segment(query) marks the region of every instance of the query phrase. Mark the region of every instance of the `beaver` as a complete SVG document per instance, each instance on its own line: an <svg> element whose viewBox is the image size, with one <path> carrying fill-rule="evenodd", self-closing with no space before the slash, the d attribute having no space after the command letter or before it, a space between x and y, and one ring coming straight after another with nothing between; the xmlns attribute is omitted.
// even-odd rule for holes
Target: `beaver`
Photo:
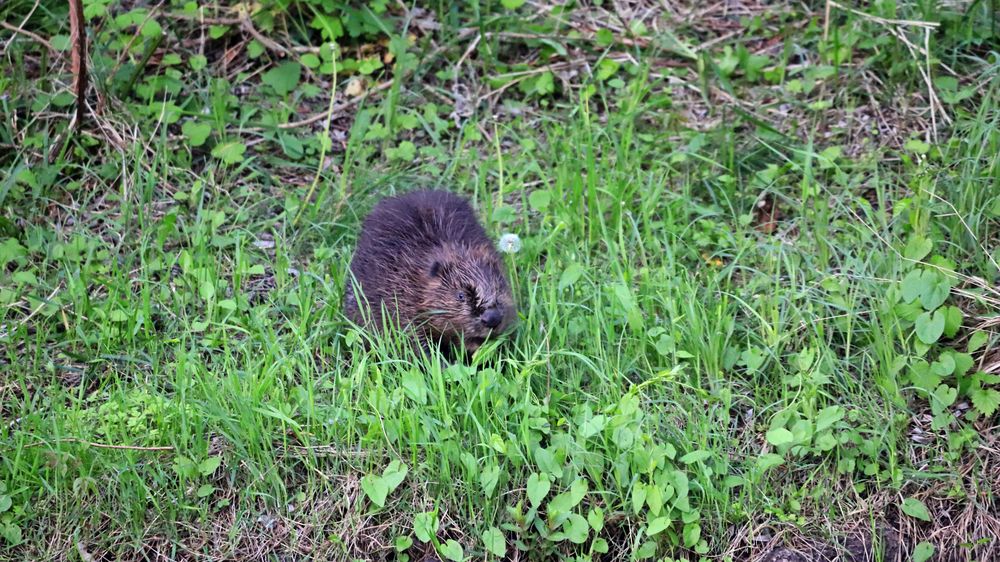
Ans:
<svg viewBox="0 0 1000 562"><path fill-rule="evenodd" d="M353 279L347 278L343 306L346 317L356 324L381 331L386 321L411 330L415 342L426 351L435 344L450 359L455 359L460 348L471 354L488 339L510 331L516 322L517 312L508 278L500 256L467 200L448 191L422 190L384 199L378 203L364 220L350 266Z"/></svg>

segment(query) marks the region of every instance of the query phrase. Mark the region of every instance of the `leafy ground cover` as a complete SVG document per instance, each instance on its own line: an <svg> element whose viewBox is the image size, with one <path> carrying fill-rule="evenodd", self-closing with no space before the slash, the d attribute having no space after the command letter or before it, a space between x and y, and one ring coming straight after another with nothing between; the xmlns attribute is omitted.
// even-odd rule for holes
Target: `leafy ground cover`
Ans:
<svg viewBox="0 0 1000 562"><path fill-rule="evenodd" d="M10 0L0 5L0 542L1 559L773 560L994 560L1000 545L1000 345L1000 131L1000 36L995 2L655 2L350 4L326 0L263 0L252 4L86 0L82 7L88 37L87 94L77 116L67 5ZM522 316L518 332L506 345L485 347L468 366L424 363L391 337L368 349L339 313L346 269L361 216L381 197L418 186L451 189L471 196L491 233L518 235L521 248L506 254Z"/></svg>

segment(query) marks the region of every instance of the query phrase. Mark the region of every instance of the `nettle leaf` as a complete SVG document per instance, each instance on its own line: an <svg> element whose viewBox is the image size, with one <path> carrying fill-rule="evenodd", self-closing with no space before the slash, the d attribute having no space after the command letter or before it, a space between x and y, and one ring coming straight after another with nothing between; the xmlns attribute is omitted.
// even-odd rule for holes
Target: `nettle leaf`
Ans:
<svg viewBox="0 0 1000 562"><path fill-rule="evenodd" d="M543 473L534 473L529 476L527 484L527 495L532 507L537 507L548 493L551 487L551 483L547 474Z"/></svg>
<svg viewBox="0 0 1000 562"><path fill-rule="evenodd" d="M302 65L294 61L287 61L268 71L261 77L262 82L272 87L278 95L283 96L294 90L301 78Z"/></svg>
<svg viewBox="0 0 1000 562"><path fill-rule="evenodd" d="M494 526L484 531L482 538L484 546L488 552L499 558L503 558L506 553L506 541L504 535L498 528Z"/></svg>
<svg viewBox="0 0 1000 562"><path fill-rule="evenodd" d="M989 389L979 388L971 392L970 395L973 405L978 412L986 417L992 416L1000 406L1000 391L993 389Z"/></svg>
<svg viewBox="0 0 1000 562"><path fill-rule="evenodd" d="M246 145L242 143L234 141L218 145L212 149L212 156L221 160L226 164L235 164L243 161L245 153L247 149Z"/></svg>
<svg viewBox="0 0 1000 562"><path fill-rule="evenodd" d="M386 154L390 159L408 162L413 161L416 155L416 147L414 143L410 141L402 141L397 147L386 149Z"/></svg>
<svg viewBox="0 0 1000 562"><path fill-rule="evenodd" d="M931 522L931 516L925 504L920 500L911 497L904 500L900 506L902 511L906 514L910 516L927 522Z"/></svg>
<svg viewBox="0 0 1000 562"><path fill-rule="evenodd" d="M936 343L943 334L945 325L945 316L942 311L939 310L932 312L926 312L917 317L915 324L915 332L919 340L928 345Z"/></svg>

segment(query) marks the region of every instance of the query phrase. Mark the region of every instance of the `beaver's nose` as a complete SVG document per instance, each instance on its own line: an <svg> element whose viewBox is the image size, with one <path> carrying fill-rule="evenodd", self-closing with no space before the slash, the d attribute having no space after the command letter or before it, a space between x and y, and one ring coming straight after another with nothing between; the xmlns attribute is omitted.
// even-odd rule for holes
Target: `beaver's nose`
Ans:
<svg viewBox="0 0 1000 562"><path fill-rule="evenodd" d="M499 326L503 317L501 310L496 307L486 310L481 317L481 322L488 328L492 329Z"/></svg>

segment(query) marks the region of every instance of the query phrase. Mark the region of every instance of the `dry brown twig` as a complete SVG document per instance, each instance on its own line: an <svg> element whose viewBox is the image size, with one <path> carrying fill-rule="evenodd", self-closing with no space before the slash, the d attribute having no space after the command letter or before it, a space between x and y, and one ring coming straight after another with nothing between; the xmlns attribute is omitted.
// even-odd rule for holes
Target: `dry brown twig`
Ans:
<svg viewBox="0 0 1000 562"><path fill-rule="evenodd" d="M83 11L82 0L69 0L71 59L71 66L73 77L73 91L76 98L76 111L70 128L79 127L84 117L85 105L85 97L87 85L87 63L86 58L87 54L86 31Z"/></svg>
<svg viewBox="0 0 1000 562"><path fill-rule="evenodd" d="M16 35L19 34L24 36L30 38L44 47L53 55L54 55L58 52L49 41L38 35L30 31L23 29L23 27L15 26L4 21L0 21L0 26L12 32ZM13 39L13 35L7 44L8 46Z"/></svg>

